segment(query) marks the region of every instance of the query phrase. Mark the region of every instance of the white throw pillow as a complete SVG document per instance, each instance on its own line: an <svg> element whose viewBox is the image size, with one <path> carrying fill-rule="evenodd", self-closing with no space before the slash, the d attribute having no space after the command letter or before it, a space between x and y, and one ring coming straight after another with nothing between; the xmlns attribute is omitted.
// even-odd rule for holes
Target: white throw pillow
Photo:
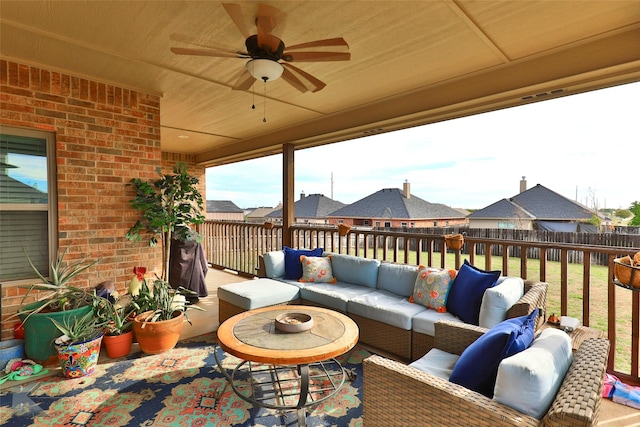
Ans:
<svg viewBox="0 0 640 427"><path fill-rule="evenodd" d="M524 294L524 282L522 278L518 277L509 277L501 276L498 280L496 285L486 290L483 296L479 317L479 326L489 329L495 326L506 319L507 312Z"/></svg>
<svg viewBox="0 0 640 427"><path fill-rule="evenodd" d="M494 392L494 399L503 404L540 420L545 415L552 403L573 360L572 346L570 337L561 330L549 328L544 330L528 349L504 359L499 365Z"/></svg>

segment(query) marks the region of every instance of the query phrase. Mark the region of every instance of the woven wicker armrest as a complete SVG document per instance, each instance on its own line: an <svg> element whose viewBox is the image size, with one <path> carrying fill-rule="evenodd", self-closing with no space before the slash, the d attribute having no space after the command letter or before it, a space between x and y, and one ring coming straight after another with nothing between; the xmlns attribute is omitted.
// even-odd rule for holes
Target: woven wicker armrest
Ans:
<svg viewBox="0 0 640 427"><path fill-rule="evenodd" d="M527 281L525 283L525 293L507 312L507 318L513 318L527 315L534 311L537 307L541 309L539 318L536 324L536 329L540 328L545 323L546 309L546 300L548 287L548 283L537 281Z"/></svg>
<svg viewBox="0 0 640 427"><path fill-rule="evenodd" d="M266 268L263 255L259 255L258 257L258 261L257 276L260 278L265 278L266 276Z"/></svg>
<svg viewBox="0 0 640 427"><path fill-rule="evenodd" d="M460 355L467 347L488 330L474 325L446 320L441 320L435 323L435 328L434 347L448 353Z"/></svg>
<svg viewBox="0 0 640 427"><path fill-rule="evenodd" d="M570 367L551 407L543 419L543 426L592 426L597 424L602 397L602 391L607 364L610 344L606 338L592 338L584 341L575 354L574 361Z"/></svg>
<svg viewBox="0 0 640 427"><path fill-rule="evenodd" d="M396 361L373 355L364 360L363 385L363 424L367 427L405 427L426 426L484 426L489 427L516 426L538 426L539 421L463 387Z"/></svg>

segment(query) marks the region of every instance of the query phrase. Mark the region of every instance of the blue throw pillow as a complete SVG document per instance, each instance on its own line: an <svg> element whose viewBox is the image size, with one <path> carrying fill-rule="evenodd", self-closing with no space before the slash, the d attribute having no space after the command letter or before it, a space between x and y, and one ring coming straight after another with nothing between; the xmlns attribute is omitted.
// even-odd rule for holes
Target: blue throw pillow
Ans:
<svg viewBox="0 0 640 427"><path fill-rule="evenodd" d="M285 266L285 273L284 278L290 280L299 280L303 274L300 256L303 255L314 257L321 257L324 251L323 248L318 248L311 250L297 250L286 246L283 248L285 256L284 262Z"/></svg>
<svg viewBox="0 0 640 427"><path fill-rule="evenodd" d="M454 367L449 380L462 386L480 393L490 398L493 396L498 367L502 360L528 348L534 340L536 320L538 316L538 309L535 309L530 315L505 320L489 330L464 350Z"/></svg>
<svg viewBox="0 0 640 427"><path fill-rule="evenodd" d="M501 276L501 271L487 271L481 270L468 263L469 262L465 259L452 284L447 297L446 310L450 313L456 316L464 322L470 324L479 325L479 315L483 297L485 290L495 285L496 281Z"/></svg>

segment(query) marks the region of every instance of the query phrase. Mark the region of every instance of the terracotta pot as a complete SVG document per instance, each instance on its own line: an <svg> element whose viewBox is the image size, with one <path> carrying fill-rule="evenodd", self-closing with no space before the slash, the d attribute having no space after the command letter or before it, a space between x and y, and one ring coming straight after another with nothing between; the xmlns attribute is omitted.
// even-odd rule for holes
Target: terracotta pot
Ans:
<svg viewBox="0 0 640 427"><path fill-rule="evenodd" d="M182 312L177 312L172 319L163 321L149 322L142 321L150 312L139 314L134 318L133 329L136 338L141 350L146 354L158 354L174 348L178 341L183 327L184 315Z"/></svg>
<svg viewBox="0 0 640 427"><path fill-rule="evenodd" d="M64 345L54 344L58 354L58 359L63 375L67 378L76 378L91 374L97 365L103 334L95 338L77 343L72 343L68 345Z"/></svg>
<svg viewBox="0 0 640 427"><path fill-rule="evenodd" d="M133 338L133 331L130 331L123 334L117 335L106 335L103 337L103 341L106 351L108 357L113 358L117 358L125 356L129 354L131 350Z"/></svg>

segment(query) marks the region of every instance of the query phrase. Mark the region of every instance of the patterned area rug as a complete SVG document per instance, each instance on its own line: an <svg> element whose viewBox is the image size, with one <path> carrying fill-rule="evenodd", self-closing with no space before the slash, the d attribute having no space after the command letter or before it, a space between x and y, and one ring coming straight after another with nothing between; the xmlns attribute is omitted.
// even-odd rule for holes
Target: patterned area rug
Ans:
<svg viewBox="0 0 640 427"><path fill-rule="evenodd" d="M99 364L94 373L89 376L75 379L66 379L61 376L54 376L23 384L16 382L16 386L0 392L0 424L8 427L19 426L107 426L111 427L128 426L250 426L269 427L298 425L296 411L285 412L253 406L242 399L232 390L216 363L214 353L217 349L217 355L226 369L232 369L239 360L214 346L214 334L181 341L172 351L152 356L139 353L112 362ZM309 427L324 426L347 427L362 426L361 408L362 360L370 354L357 346L345 367L353 374L335 395L309 408L306 420ZM250 387L245 387L240 392L250 394Z"/></svg>

